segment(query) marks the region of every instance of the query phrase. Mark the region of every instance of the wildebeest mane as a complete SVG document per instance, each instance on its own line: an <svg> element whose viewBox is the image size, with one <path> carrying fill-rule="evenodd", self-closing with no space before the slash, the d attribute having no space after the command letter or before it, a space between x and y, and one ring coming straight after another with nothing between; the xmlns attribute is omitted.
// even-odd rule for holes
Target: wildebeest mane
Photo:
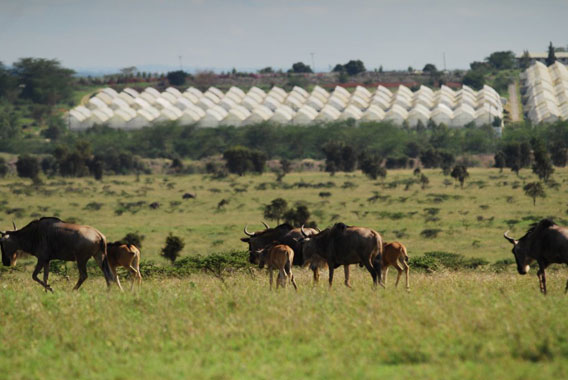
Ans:
<svg viewBox="0 0 568 380"><path fill-rule="evenodd" d="M552 226L555 226L556 224L553 220L545 218L538 222L531 224L525 235L518 240L520 240L524 239L530 236L531 235L540 233L543 230Z"/></svg>

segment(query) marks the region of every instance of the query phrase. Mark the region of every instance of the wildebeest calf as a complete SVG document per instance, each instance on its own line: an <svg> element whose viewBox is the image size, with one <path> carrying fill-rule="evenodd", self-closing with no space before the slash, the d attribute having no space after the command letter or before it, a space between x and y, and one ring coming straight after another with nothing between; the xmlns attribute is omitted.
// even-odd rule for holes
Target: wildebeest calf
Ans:
<svg viewBox="0 0 568 380"><path fill-rule="evenodd" d="M133 276L131 285L131 289L133 288L135 279L136 278L139 286L142 280L139 267L140 261L140 252L137 247L131 244L124 244L120 242L107 243L107 251L109 266L116 282L122 291L122 288L115 269L119 266L126 268Z"/></svg>
<svg viewBox="0 0 568 380"><path fill-rule="evenodd" d="M273 276L273 270L277 269L279 272L277 280L276 289L280 285L284 288L289 279L297 291L297 286L293 275L291 271L291 267L294 256L294 251L289 246L281 244L276 245L265 247L260 254L259 259L259 268L263 268L266 264L270 277L270 287L272 290Z"/></svg>
<svg viewBox="0 0 568 380"><path fill-rule="evenodd" d="M383 253L381 257L381 267L383 274L382 279L386 286L387 276L389 266L393 266L397 269L398 273L395 287L398 286L399 281L403 271L406 273L406 289L409 289L409 267L408 263L409 259L406 248L402 243L394 241L396 242L386 243L383 246Z"/></svg>

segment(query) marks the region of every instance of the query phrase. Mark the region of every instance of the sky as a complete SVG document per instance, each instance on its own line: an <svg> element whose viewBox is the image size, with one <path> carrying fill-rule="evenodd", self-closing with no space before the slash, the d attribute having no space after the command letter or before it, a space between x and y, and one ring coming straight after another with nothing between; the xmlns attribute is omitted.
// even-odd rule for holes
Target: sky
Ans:
<svg viewBox="0 0 568 380"><path fill-rule="evenodd" d="M131 65L140 68L152 66L190 71L213 69L219 71L232 69L250 71L269 66L286 70L299 61L315 66L316 71L329 71L336 63L345 63L352 59L361 59L369 71L382 66L385 70L414 68L421 69L427 62L443 68L452 69L467 69L470 62L482 60L494 51L509 50L519 54L524 50L544 52L551 40L555 46L568 46L568 0L517 1L481 0L348 0L92 0L0 0L0 62L9 65L23 57L58 59L63 66L77 70L117 70Z"/></svg>

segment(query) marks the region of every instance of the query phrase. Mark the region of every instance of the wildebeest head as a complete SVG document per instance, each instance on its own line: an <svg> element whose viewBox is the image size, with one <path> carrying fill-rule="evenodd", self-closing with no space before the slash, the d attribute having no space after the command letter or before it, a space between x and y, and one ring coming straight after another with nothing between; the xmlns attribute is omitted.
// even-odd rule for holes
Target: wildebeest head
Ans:
<svg viewBox="0 0 568 380"><path fill-rule="evenodd" d="M310 262L313 256L319 256L323 258L327 257L326 253L326 247L329 240L330 229L328 228L315 234L310 235L306 233L302 225L301 230L303 237L299 242L301 245L301 249L304 263Z"/></svg>
<svg viewBox="0 0 568 380"><path fill-rule="evenodd" d="M264 221L263 223L267 229L251 233L247 229L248 225L244 227L244 232L248 237L240 239L249 245L249 262L253 264L259 264L259 256L258 251L262 249L269 244L275 241L278 241L292 229L293 227L288 224L282 224L274 228L270 228Z"/></svg>
<svg viewBox="0 0 568 380"><path fill-rule="evenodd" d="M518 240L516 240L508 235L508 231L504 233L504 237L513 245L512 253L514 254L519 274L523 275L527 274L530 269L530 264L532 263L533 259L528 256L529 244L527 237L530 232L522 238Z"/></svg>
<svg viewBox="0 0 568 380"><path fill-rule="evenodd" d="M0 248L2 252L2 264L5 266L10 266L14 264L16 259L16 254L19 248L17 242L16 237L12 234L10 232L6 232L0 231Z"/></svg>

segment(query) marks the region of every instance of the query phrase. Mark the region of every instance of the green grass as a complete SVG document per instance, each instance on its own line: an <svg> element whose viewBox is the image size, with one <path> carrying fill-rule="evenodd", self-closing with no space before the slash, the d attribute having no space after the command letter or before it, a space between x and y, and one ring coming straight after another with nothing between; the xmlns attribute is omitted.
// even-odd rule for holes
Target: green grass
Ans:
<svg viewBox="0 0 568 380"><path fill-rule="evenodd" d="M78 276L74 264L68 264L70 280L54 272L49 279L56 293L47 295L31 279L32 259L23 259L16 270L0 270L0 378L20 379L97 378L113 379L194 378L375 378L380 377L449 379L524 378L566 378L568 351L566 311L568 299L564 294L567 273L564 267L554 266L547 272L549 296L540 296L534 268L528 276L519 276L512 267L498 273L485 269L453 271L445 268L432 274L411 270L411 292L392 288L396 271L390 270L388 289L372 290L370 275L354 265L352 269L353 291L343 287L342 271L337 271L333 289L328 291L325 281L313 288L309 270L293 268L300 289L269 292L267 274L256 269L225 273L223 280L206 273L191 271L180 278L158 275L145 277L140 291L120 293L115 289L107 293L101 275L91 275L78 293L71 290ZM565 225L568 170L558 169L554 176L561 187L557 190L547 189L547 198L537 200L536 208L523 193L522 182L534 181L534 176L524 169L520 178L509 172L500 173L495 169L471 169L464 188L448 183L438 170L423 170L431 182L424 191L416 183L405 190L405 182L414 177L410 170L390 171L385 181L372 181L360 174L292 173L283 178L284 186L255 190L262 183L275 183L275 175L232 177L219 181L202 175L176 176L106 177L102 183L89 179L44 179L44 185L34 188L29 181L12 177L0 180L0 229L10 229L12 218L20 227L39 215L55 215L97 227L112 241L136 230L146 236L142 248L142 262L151 260L162 266L170 265L158 255L170 231L186 240L182 257L246 250L246 245L239 240L246 222L250 230L261 229L262 207L278 196L293 202L305 202L321 228L338 221L378 229L387 241L400 240L407 245L411 260L430 252L449 252L464 256L457 261L477 257L492 262L512 257L510 244L501 236L506 229L519 238L531 222L550 216ZM330 197L320 198L318 183L334 182ZM425 258L454 259L444 253L429 254ZM196 192L197 199L182 200L184 192ZM436 237L427 238L424 230L439 230ZM219 211L217 205L222 198L230 203ZM155 210L147 206L154 201L161 205ZM296 183L308 183L312 187L297 187Z"/></svg>

